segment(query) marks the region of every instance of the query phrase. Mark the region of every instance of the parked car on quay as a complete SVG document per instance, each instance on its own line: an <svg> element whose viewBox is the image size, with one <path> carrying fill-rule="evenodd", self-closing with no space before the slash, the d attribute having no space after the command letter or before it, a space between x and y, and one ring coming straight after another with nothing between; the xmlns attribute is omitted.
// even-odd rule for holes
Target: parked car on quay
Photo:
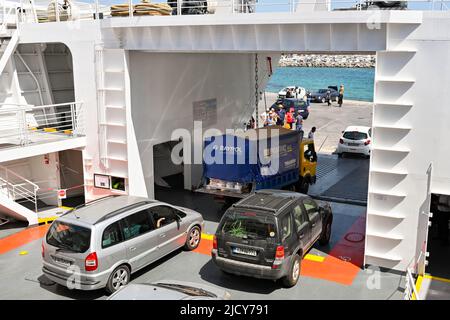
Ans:
<svg viewBox="0 0 450 320"><path fill-rule="evenodd" d="M309 117L310 107L309 103L305 101L302 99L288 98L284 98L286 99L280 99L275 102L271 107L275 109L276 112L280 109L279 104L283 105L284 109L288 111L292 108L294 108L296 114L299 109L300 113L305 120Z"/></svg>
<svg viewBox="0 0 450 320"><path fill-rule="evenodd" d="M371 127L361 126L349 126L342 132L342 136L339 141L336 152L340 158L344 153L362 154L369 158L371 151L371 136L372 132Z"/></svg>
<svg viewBox="0 0 450 320"><path fill-rule="evenodd" d="M312 92L309 93L308 96L312 102L320 102L325 103L326 101L326 95L329 90L330 92L331 101L336 101L338 100L339 92L334 88L338 88L336 87L331 86L326 89L320 89L316 91Z"/></svg>
<svg viewBox="0 0 450 320"><path fill-rule="evenodd" d="M278 92L278 98L283 99L281 98L286 98L286 95L288 90L292 90L295 98L295 91L296 87L296 86L289 86L284 88ZM302 87L297 87L299 89L299 93L297 97L296 98L301 99L306 95L306 89Z"/></svg>
<svg viewBox="0 0 450 320"><path fill-rule="evenodd" d="M154 283L129 284L112 294L107 300L229 300L231 296L230 293L223 289L207 285L181 281L171 280L162 280Z"/></svg>
<svg viewBox="0 0 450 320"><path fill-rule="evenodd" d="M284 286L293 287L298 281L300 275L301 261L311 247L318 241L325 246L330 240L333 217L331 208L328 203L315 200L304 194L279 190L260 190L240 201L228 209L222 218L213 239L212 260L223 272L239 275L243 275L258 278L275 280L282 279Z"/></svg>
<svg viewBox="0 0 450 320"><path fill-rule="evenodd" d="M188 250L193 250L199 245L204 222L201 214L192 210L145 198L126 196L112 196L99 199L78 207L64 214L54 221L48 231L42 243L43 273L51 280L61 285L83 290L90 290L105 288L110 293L114 292L129 282L131 274L174 251L182 247Z"/></svg>

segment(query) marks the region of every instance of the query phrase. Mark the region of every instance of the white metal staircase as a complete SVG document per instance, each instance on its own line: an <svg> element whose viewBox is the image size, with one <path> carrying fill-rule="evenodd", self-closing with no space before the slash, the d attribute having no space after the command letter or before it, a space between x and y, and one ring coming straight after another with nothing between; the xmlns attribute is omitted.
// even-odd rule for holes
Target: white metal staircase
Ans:
<svg viewBox="0 0 450 320"><path fill-rule="evenodd" d="M16 8L14 7L5 8L3 4L3 10L1 15L2 19L0 27L0 74L3 72L9 60L13 54L18 44L19 34L17 28L17 21Z"/></svg>
<svg viewBox="0 0 450 320"><path fill-rule="evenodd" d="M128 161L127 138L127 115L126 111L128 102L126 96L127 85L125 67L126 69L126 55L124 50L120 49L107 49L100 47L96 49L97 97L98 104L99 144L100 161L106 174L117 177L128 178Z"/></svg>
<svg viewBox="0 0 450 320"><path fill-rule="evenodd" d="M0 165L0 213L18 220L26 220L31 225L38 223L37 210L37 194L39 189L38 185L17 174L5 167ZM34 211L27 208L19 203L27 202L33 205Z"/></svg>

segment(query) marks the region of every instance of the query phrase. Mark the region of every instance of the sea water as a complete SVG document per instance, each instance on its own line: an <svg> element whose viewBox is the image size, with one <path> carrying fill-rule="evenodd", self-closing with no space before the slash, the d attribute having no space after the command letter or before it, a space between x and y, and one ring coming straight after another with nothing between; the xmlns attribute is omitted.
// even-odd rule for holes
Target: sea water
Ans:
<svg viewBox="0 0 450 320"><path fill-rule="evenodd" d="M278 93L283 88L289 86L300 86L308 90L312 91L330 86L339 86L343 83L345 91L344 94L344 99L367 101L373 102L374 80L374 68L357 68L301 67L278 67L275 71L270 80L265 91Z"/></svg>

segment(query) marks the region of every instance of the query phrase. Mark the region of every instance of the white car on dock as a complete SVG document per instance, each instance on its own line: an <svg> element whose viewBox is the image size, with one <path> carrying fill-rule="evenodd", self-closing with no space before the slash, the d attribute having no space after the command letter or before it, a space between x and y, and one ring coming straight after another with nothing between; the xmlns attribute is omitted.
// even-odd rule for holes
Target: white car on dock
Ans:
<svg viewBox="0 0 450 320"><path fill-rule="evenodd" d="M293 92L293 98L295 98L302 99L306 94L306 89L302 87L290 86L284 88L278 92L278 96L280 99L285 98L288 90L292 90ZM299 93L297 98L295 95L295 89L297 88L299 89Z"/></svg>
<svg viewBox="0 0 450 320"><path fill-rule="evenodd" d="M340 158L344 153L362 154L369 158L372 144L371 141L372 130L371 127L363 126L349 126L342 132L343 134L340 139L337 147L336 152Z"/></svg>

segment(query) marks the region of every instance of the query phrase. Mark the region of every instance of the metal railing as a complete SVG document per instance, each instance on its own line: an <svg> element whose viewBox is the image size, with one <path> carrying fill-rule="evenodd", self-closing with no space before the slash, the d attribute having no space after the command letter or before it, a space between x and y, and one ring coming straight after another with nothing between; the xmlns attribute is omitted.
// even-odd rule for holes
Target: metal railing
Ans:
<svg viewBox="0 0 450 320"><path fill-rule="evenodd" d="M376 10L378 6L382 9L389 9L382 6L383 0L371 0L369 7L366 0L208 0L180 0L157 0L150 3L155 4L169 4L172 8L172 15L225 14L246 14L274 12L288 12L295 13L300 12L346 10ZM70 1L69 5L63 5L55 0L23 0L17 1L17 6L11 7L11 2L0 1L4 16L7 16L7 12L17 11L19 23L28 23L94 19L96 17L111 18L110 5L129 5L124 10L124 16L133 17L136 13L136 4L142 4L139 0L112 0L108 2L109 6L100 4L100 0L85 1L87 2ZM450 0L397 0L405 6L390 9L395 10L437 10L442 11L450 9Z"/></svg>
<svg viewBox="0 0 450 320"><path fill-rule="evenodd" d="M404 296L404 300L420 300L420 298L416 288L416 282L413 274L413 270L409 267L406 272L406 278Z"/></svg>
<svg viewBox="0 0 450 320"><path fill-rule="evenodd" d="M3 5L2 8L2 18L0 28L0 35L4 35L6 32L8 24L10 24L12 22L18 23L17 22L16 17L17 19L16 12L16 8L12 7L7 7ZM14 20L12 21L11 22L11 17Z"/></svg>
<svg viewBox="0 0 450 320"><path fill-rule="evenodd" d="M406 270L406 276L405 285L404 296L404 300L420 300L420 297L416 287L416 280L414 276L417 272L419 262L424 255L425 255L423 251L421 251L416 261L412 261L409 265Z"/></svg>
<svg viewBox="0 0 450 320"><path fill-rule="evenodd" d="M353 10L357 11L366 10L376 10L378 7L383 10L388 8L383 6L385 0L370 0L370 7L365 0L264 0L212 0L208 1L204 0L199 0L183 1L173 0L161 1L161 0L154 3L167 3L173 8L172 15L187 15L210 14L240 14L257 13L280 12L288 12L295 13L300 12L346 10ZM394 10L449 10L450 6L450 1L446 0L398 0L403 6L390 9ZM122 1L116 0L111 4L128 4L129 9L133 8L140 1L126 0ZM130 10L128 16L132 18L134 10Z"/></svg>
<svg viewBox="0 0 450 320"><path fill-rule="evenodd" d="M33 204L35 212L39 211L38 210L37 203L37 194L39 189L40 189L38 185L21 176L5 167L0 165L0 192L5 195L9 198L14 201L19 200L23 202L29 202Z"/></svg>
<svg viewBox="0 0 450 320"><path fill-rule="evenodd" d="M85 119L84 114L84 110L82 102L66 103L40 106L5 104L0 104L0 142L7 144L20 145L24 146L37 141L42 141L49 137L74 137L84 135L84 125Z"/></svg>

